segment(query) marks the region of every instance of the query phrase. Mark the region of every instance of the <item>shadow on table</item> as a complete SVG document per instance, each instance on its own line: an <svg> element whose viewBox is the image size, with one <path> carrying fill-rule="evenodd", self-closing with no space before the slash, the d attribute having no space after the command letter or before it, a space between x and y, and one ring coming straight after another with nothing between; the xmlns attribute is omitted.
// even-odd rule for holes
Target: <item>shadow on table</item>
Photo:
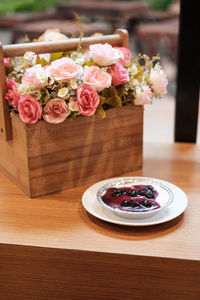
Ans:
<svg viewBox="0 0 200 300"><path fill-rule="evenodd" d="M92 229L96 231L112 237L127 240L139 240L154 239L163 235L170 234L168 233L172 232L182 225L184 221L184 213L172 220L164 223L150 226L124 226L116 224L109 223L96 218L88 213L86 213L80 217L85 218L89 218L91 222L89 225L93 228Z"/></svg>

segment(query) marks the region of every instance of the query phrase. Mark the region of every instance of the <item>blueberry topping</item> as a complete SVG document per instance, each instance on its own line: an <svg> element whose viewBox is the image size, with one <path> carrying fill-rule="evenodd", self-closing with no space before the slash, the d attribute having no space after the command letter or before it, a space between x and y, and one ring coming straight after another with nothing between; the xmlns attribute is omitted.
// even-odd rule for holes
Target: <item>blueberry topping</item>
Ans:
<svg viewBox="0 0 200 300"><path fill-rule="evenodd" d="M132 197L136 197L137 195L137 191L133 190L129 192L128 195L128 196Z"/></svg>
<svg viewBox="0 0 200 300"><path fill-rule="evenodd" d="M151 186L147 186L146 190L149 190L153 192L154 190Z"/></svg>
<svg viewBox="0 0 200 300"><path fill-rule="evenodd" d="M154 199L154 197L153 193L147 193L146 192L145 197L149 199Z"/></svg>
<svg viewBox="0 0 200 300"><path fill-rule="evenodd" d="M121 206L127 207L131 206L131 204L130 200L126 199L122 201L124 202L121 203Z"/></svg>
<svg viewBox="0 0 200 300"><path fill-rule="evenodd" d="M159 203L157 203L156 199L158 195L158 193L153 187L146 185L137 185L130 187L131 186L124 187L126 186L120 187L114 187L108 188L106 192L103 196L102 199L105 203L113 208L117 208L126 211L138 212L143 211L154 210L160 207Z"/></svg>
<svg viewBox="0 0 200 300"><path fill-rule="evenodd" d="M145 192L149 194L153 194L154 190L151 186L148 186L145 188Z"/></svg>
<svg viewBox="0 0 200 300"><path fill-rule="evenodd" d="M153 205L152 204L150 201L146 200L142 200L141 202L142 206L149 208Z"/></svg>
<svg viewBox="0 0 200 300"><path fill-rule="evenodd" d="M126 207L132 207L133 208L141 206L140 205L137 201L125 199L121 204L121 206Z"/></svg>
<svg viewBox="0 0 200 300"><path fill-rule="evenodd" d="M140 190L142 191L138 191L138 195L141 196L145 196L145 194L146 194L144 190Z"/></svg>
<svg viewBox="0 0 200 300"><path fill-rule="evenodd" d="M134 207L139 207L141 205L136 201L132 200L131 203L131 207L136 208Z"/></svg>
<svg viewBox="0 0 200 300"><path fill-rule="evenodd" d="M117 190L113 190L111 194L112 196L117 197L123 195L127 194L126 193L126 190L124 189L117 189L119 190L115 189Z"/></svg>
<svg viewBox="0 0 200 300"><path fill-rule="evenodd" d="M124 193L125 195L127 191L125 189L121 189L120 192L120 193L124 195Z"/></svg>

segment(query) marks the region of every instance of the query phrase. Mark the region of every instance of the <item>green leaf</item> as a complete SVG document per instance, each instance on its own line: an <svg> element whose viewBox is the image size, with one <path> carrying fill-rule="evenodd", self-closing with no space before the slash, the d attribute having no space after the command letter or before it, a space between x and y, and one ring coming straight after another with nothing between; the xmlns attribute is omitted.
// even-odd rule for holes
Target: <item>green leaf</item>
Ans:
<svg viewBox="0 0 200 300"><path fill-rule="evenodd" d="M45 88L41 90L41 92L40 99L37 99L41 105L45 105L48 101L50 99L50 95L47 89Z"/></svg>
<svg viewBox="0 0 200 300"><path fill-rule="evenodd" d="M44 58L40 58L42 59L37 59L37 64L41 64L42 67L49 64Z"/></svg>
<svg viewBox="0 0 200 300"><path fill-rule="evenodd" d="M129 89L127 96L127 101L125 102L128 102L133 105L134 105L134 92L130 90Z"/></svg>
<svg viewBox="0 0 200 300"><path fill-rule="evenodd" d="M143 70L141 66L139 65L137 65L138 72L134 75L134 78L138 80L138 81L142 81L143 77Z"/></svg>
<svg viewBox="0 0 200 300"><path fill-rule="evenodd" d="M102 106L105 102L105 98L102 96L100 96L100 102L95 114L102 118L105 118L106 116L106 114Z"/></svg>
<svg viewBox="0 0 200 300"><path fill-rule="evenodd" d="M67 51L63 53L63 56L69 58L71 58L71 54L75 52L73 51Z"/></svg>
<svg viewBox="0 0 200 300"><path fill-rule="evenodd" d="M85 65L89 67L92 66L96 65L95 64L93 60L91 60L85 63Z"/></svg>
<svg viewBox="0 0 200 300"><path fill-rule="evenodd" d="M116 88L119 98L120 97L124 96L125 92L125 86L123 85L119 86Z"/></svg>
<svg viewBox="0 0 200 300"><path fill-rule="evenodd" d="M105 102L106 99L104 99L106 98L100 95L100 101L101 102L98 104L102 106Z"/></svg>
<svg viewBox="0 0 200 300"><path fill-rule="evenodd" d="M57 60L58 59L62 57L64 52L57 52L55 53L51 53L51 61Z"/></svg>
<svg viewBox="0 0 200 300"><path fill-rule="evenodd" d="M102 118L102 119L106 117L106 114L104 110L100 104L97 109L95 114Z"/></svg>
<svg viewBox="0 0 200 300"><path fill-rule="evenodd" d="M115 95L115 96L107 98L105 101L105 103L114 107L118 106L122 106L122 102L120 97Z"/></svg>
<svg viewBox="0 0 200 300"><path fill-rule="evenodd" d="M116 88L114 86L110 86L110 87L103 90L102 92L102 96L106 98L110 98L111 97L119 95L118 94Z"/></svg>
<svg viewBox="0 0 200 300"><path fill-rule="evenodd" d="M116 106L122 106L122 102L120 97L118 95L117 91L115 87L112 86L108 88L103 90L102 93L102 95L104 98L105 99L104 102L105 103L107 104L115 107Z"/></svg>

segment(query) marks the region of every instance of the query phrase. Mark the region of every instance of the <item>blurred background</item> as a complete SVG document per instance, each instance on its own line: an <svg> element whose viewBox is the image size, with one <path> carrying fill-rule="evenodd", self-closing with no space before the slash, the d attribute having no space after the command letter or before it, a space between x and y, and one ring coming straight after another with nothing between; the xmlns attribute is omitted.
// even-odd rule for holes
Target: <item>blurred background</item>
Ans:
<svg viewBox="0 0 200 300"><path fill-rule="evenodd" d="M161 142L174 143L175 103L176 83L177 61L177 54L180 6L179 0L156 0L136 1L132 0L126 1L75 1L47 0L43 1L39 0L0 0L0 40L3 45L36 39L47 29L51 29L58 28L63 33L70 37L78 37L82 31L85 37L97 33L110 34L117 28L124 28L128 29L130 38L130 48L135 56L139 53L144 53L150 56L160 54L161 58L161 63L169 81L168 89L168 93L162 100L156 99L152 105L145 105L144 128L144 142ZM200 143L200 139L198 134L197 143Z"/></svg>

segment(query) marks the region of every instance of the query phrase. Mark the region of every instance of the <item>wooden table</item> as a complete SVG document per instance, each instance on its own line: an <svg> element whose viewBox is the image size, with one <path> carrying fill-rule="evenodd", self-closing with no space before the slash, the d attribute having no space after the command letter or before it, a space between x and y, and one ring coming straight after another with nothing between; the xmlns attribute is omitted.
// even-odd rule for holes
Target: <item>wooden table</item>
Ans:
<svg viewBox="0 0 200 300"><path fill-rule="evenodd" d="M166 299L199 300L200 287L200 146L193 144L176 144L144 144L144 169L127 175L138 175L154 177L169 181L183 189L189 198L189 204L184 214L169 222L149 227L125 227L104 222L88 214L82 206L81 201L82 194L90 186L87 185L31 200L13 184L10 180L0 173L0 294L2 300L45 299L82 299Z"/></svg>
<svg viewBox="0 0 200 300"><path fill-rule="evenodd" d="M57 19L53 20L47 20L27 23L26 26L22 25L16 26L13 30L12 40L12 44L17 43L17 42L20 38L23 39L26 35L28 36L30 40L36 39L41 35L48 29L52 29L56 28L60 29L60 32L67 35L69 37L79 37L81 32L83 32L84 36L90 36L95 33L110 34L112 33L112 27L110 24L106 23L99 22L87 23L82 22L78 23L68 20L64 20Z"/></svg>
<svg viewBox="0 0 200 300"><path fill-rule="evenodd" d="M173 18L175 19L164 21L156 22L142 23L137 26L135 30L135 34L140 54L141 53L145 53L151 57L156 55L159 51L158 49L161 43L169 50L167 50L170 54L172 59L176 62L177 54L178 43L179 25L179 19L177 18Z"/></svg>
<svg viewBox="0 0 200 300"><path fill-rule="evenodd" d="M53 9L49 11L37 12L29 12L15 13L3 16L0 17L0 27L15 28L15 26L24 24L35 21L35 22L43 20L52 20L58 17Z"/></svg>
<svg viewBox="0 0 200 300"><path fill-rule="evenodd" d="M154 21L158 22L172 20L178 18L180 13L180 4L179 2L175 2L170 5L169 6L166 10L158 10L150 9L147 16L145 17L145 21Z"/></svg>
<svg viewBox="0 0 200 300"><path fill-rule="evenodd" d="M105 20L111 22L115 28L128 28L129 21L139 19L145 16L149 9L149 4L146 2L136 2L120 1L116 2L106 1L75 1L65 3L67 2L60 3L56 5L56 9L59 16L66 18L70 18L73 16L73 12L77 13L81 16L88 17L95 20L97 19L101 20Z"/></svg>

